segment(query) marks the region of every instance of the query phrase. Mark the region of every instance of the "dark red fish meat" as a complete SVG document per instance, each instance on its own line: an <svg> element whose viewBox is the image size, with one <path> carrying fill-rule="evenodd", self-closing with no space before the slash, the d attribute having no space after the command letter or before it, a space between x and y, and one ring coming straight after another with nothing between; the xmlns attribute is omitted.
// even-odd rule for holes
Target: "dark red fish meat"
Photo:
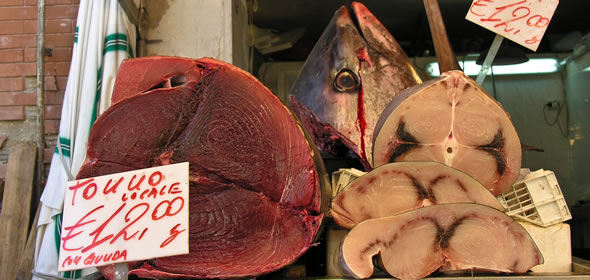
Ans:
<svg viewBox="0 0 590 280"><path fill-rule="evenodd" d="M205 58L199 60L168 57L149 57L124 61L119 72L113 96L113 105L97 119L90 133L86 160L78 174L78 179L149 167L189 161L190 165L189 214L189 254L148 260L133 264L128 274L151 278L231 278L260 275L279 269L294 261L310 247L319 229L329 198L324 168L316 150L290 112L271 92L247 72L223 62Z"/></svg>

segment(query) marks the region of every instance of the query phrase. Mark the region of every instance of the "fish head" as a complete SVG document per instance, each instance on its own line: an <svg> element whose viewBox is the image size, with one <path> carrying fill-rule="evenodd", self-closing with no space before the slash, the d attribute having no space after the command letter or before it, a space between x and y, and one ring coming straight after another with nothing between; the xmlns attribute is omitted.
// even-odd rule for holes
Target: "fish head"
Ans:
<svg viewBox="0 0 590 280"><path fill-rule="evenodd" d="M421 83L421 79L405 53L393 37L375 16L362 3L352 2L350 9L344 5L337 10L307 59L299 75L291 89L291 94L298 101L309 108L321 122L330 125L353 144L349 149L366 162L372 162L371 147L374 128L380 114L393 97L403 89Z"/></svg>

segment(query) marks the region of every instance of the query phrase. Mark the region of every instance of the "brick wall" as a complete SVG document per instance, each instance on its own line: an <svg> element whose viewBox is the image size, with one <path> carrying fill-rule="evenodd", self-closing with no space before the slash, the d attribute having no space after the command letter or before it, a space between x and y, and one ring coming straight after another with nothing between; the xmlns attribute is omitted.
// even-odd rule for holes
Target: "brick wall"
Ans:
<svg viewBox="0 0 590 280"><path fill-rule="evenodd" d="M19 141L36 141L36 64L37 0L0 0L0 139L6 135L6 142L0 148L0 164L6 162L8 157L8 149L12 143ZM79 0L46 0L45 21L45 46L53 49L53 55L46 57L44 69L45 75L45 128L46 140L45 161L50 162L59 126L59 121L70 62Z"/></svg>

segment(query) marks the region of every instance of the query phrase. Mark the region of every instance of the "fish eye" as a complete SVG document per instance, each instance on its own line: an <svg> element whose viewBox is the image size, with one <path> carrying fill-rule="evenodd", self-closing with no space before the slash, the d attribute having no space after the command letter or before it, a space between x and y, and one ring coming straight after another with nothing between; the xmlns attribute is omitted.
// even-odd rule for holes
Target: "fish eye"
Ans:
<svg viewBox="0 0 590 280"><path fill-rule="evenodd" d="M351 71L347 69L344 69L339 72L336 76L336 77L334 81L334 85L335 89L341 92L347 91L355 89L359 86L359 83L355 74Z"/></svg>

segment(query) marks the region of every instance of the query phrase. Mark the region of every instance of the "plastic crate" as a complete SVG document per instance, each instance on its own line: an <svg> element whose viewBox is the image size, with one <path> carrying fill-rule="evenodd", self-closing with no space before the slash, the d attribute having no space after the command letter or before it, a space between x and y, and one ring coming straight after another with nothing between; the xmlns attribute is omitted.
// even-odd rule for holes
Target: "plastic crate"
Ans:
<svg viewBox="0 0 590 280"><path fill-rule="evenodd" d="M332 197L334 197L341 191L350 183L354 180L363 175L367 173L366 172L352 168L344 169L342 168L332 173Z"/></svg>
<svg viewBox="0 0 590 280"><path fill-rule="evenodd" d="M542 169L531 173L514 183L510 189L497 197L498 201L507 209L506 214L515 218L544 227L547 227L571 219L571 215L557 181L553 172Z"/></svg>

